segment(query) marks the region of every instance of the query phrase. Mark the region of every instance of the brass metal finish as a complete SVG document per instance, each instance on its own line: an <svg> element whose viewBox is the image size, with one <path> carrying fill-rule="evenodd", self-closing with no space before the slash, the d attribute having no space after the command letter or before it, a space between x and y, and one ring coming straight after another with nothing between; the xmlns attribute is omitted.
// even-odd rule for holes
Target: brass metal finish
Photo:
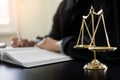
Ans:
<svg viewBox="0 0 120 80"><path fill-rule="evenodd" d="M87 70L93 70L100 69L98 70L104 69L102 70L107 70L107 66L104 64L100 62L96 59L93 59L93 60L85 65L84 66L83 68Z"/></svg>
<svg viewBox="0 0 120 80"><path fill-rule="evenodd" d="M102 9L96 13L94 10L94 9L91 5L91 8L88 15L87 16L83 16L82 18L82 22L78 38L76 45L75 44L74 48L83 49L87 49L93 51L94 55L94 59L90 62L86 64L83 68L89 70L91 70L100 69L98 70L103 69L107 69L107 66L99 61L99 60L96 59L96 52L100 52L113 51L117 49L117 47L111 47L108 36L105 24L104 18L103 11ZM96 42L95 37L97 32L99 28L98 28L101 21L102 20L104 32L105 33L106 43L107 43L106 46L100 46L96 45ZM91 16L91 20L92 24L91 26L92 32L90 32L90 26L88 27L86 20L87 20L89 16ZM87 43L87 44L84 42L85 38L84 40L85 34L85 28L86 30L86 31L90 40L90 43ZM94 15L97 16L98 16L98 20L96 26L94 23Z"/></svg>
<svg viewBox="0 0 120 80"><path fill-rule="evenodd" d="M88 47L89 50L98 52L102 52L113 51L117 49L117 47L106 47L102 46L104 47Z"/></svg>
<svg viewBox="0 0 120 80"><path fill-rule="evenodd" d="M90 45L75 45L74 48L84 48L88 49L88 46Z"/></svg>

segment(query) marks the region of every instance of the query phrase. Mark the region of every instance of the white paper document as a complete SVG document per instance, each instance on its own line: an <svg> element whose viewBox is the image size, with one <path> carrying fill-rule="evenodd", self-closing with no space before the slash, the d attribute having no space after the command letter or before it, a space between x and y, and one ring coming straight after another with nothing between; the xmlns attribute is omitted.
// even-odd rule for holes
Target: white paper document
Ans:
<svg viewBox="0 0 120 80"><path fill-rule="evenodd" d="M58 53L49 51L42 49L40 49L36 47L27 47L25 48L16 48L4 49L0 49L1 59L1 61L3 61L18 65L25 67L33 67L42 65L54 63L66 61L72 60L72 58L62 53Z"/></svg>

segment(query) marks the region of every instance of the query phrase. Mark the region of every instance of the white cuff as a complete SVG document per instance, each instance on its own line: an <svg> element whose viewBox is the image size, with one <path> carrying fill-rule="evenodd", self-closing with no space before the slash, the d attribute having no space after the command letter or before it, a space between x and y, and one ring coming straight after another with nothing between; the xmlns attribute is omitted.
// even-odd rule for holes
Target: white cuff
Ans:
<svg viewBox="0 0 120 80"><path fill-rule="evenodd" d="M60 52L64 54L64 52L62 46L62 40L61 40L57 43L59 44Z"/></svg>

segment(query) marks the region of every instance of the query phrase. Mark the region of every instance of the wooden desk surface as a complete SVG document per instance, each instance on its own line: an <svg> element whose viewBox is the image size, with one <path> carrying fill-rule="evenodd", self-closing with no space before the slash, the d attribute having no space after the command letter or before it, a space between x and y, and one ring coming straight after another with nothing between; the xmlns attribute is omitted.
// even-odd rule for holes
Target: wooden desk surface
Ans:
<svg viewBox="0 0 120 80"><path fill-rule="evenodd" d="M19 67L21 66L16 66L12 64L1 62L0 63L0 80L120 80L120 65L112 65L108 64L108 70L106 72L98 71L92 71L94 72L90 71L89 73L84 71L83 68L83 67L85 63L78 61L67 61L69 62L64 62L55 64L45 65L37 67L30 68L26 69L28 68Z"/></svg>

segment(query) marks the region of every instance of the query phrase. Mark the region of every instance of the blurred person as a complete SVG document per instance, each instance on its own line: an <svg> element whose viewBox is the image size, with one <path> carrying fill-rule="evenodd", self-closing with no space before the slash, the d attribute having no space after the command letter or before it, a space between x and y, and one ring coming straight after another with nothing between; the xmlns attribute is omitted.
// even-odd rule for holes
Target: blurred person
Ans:
<svg viewBox="0 0 120 80"><path fill-rule="evenodd" d="M49 34L47 34L44 38L38 37L36 38L41 40L39 41L30 41L26 39L22 39L20 43L16 37L12 38L13 43L12 44L13 47L29 47L36 46L42 49L45 49L51 51L57 52L61 52L65 54L70 56L75 59L78 59L86 61L91 61L93 58L93 52L89 50L85 49L77 49L72 46L76 45L76 44L80 29L82 21L82 16L88 14L91 7L92 5L96 12L102 9L103 9L105 22L106 22L106 26L111 46L116 46L118 49L116 51L112 52L106 52L101 54L97 54L97 58L101 61L106 62L114 61L115 62L119 62L120 58L119 50L120 46L120 36L119 27L118 12L117 1L115 0L63 0L60 4L53 18L53 23L52 28ZM97 38L98 42L95 43L101 44L105 44L103 36L104 34L104 33L101 28L100 30L101 31L97 32ZM87 35L85 35L86 41L87 44L88 42L89 44L90 40ZM89 22L88 25L91 25L91 21L87 21Z"/></svg>

